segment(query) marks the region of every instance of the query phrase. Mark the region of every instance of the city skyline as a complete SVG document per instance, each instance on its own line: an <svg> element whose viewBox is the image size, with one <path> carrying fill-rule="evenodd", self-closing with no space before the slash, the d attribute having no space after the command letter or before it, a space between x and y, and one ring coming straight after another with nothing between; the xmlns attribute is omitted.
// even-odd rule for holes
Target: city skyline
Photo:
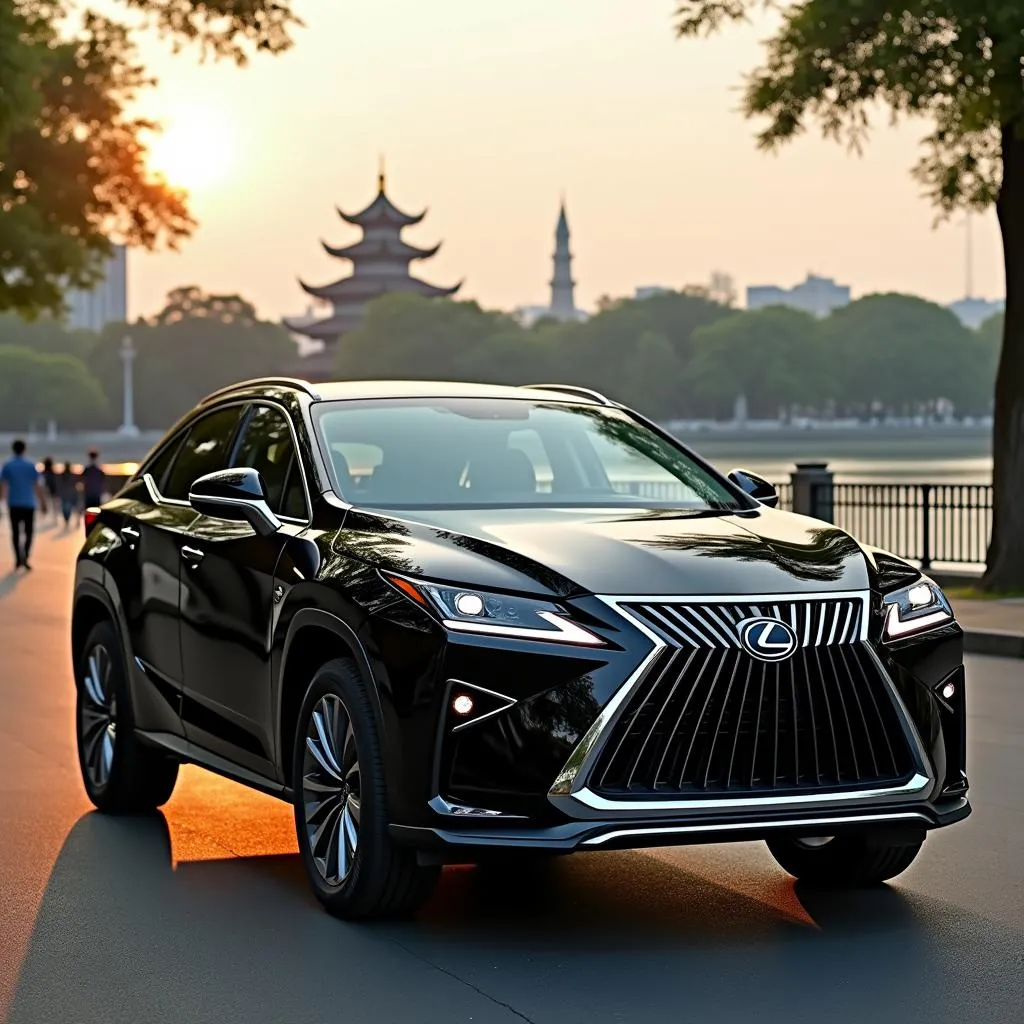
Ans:
<svg viewBox="0 0 1024 1024"><path fill-rule="evenodd" d="M387 155L390 190L407 209L429 208L431 227L409 231L410 243L425 245L443 236L446 244L432 265L438 280L466 280L461 296L504 310L545 301L550 263L550 228L564 190L572 211L578 306L591 310L602 294L622 296L649 282L674 287L705 280L714 267L728 270L740 288L772 281L790 287L814 272L850 283L856 295L893 289L948 303L965 295L963 217L932 231L935 213L910 175L924 121L889 130L883 116L862 159L810 134L776 157L757 153L756 126L737 113L741 75L758 61L766 19L711 41L676 41L668 1L629 11L612 0L567 0L556 7L526 0L512 13L455 0L425 10L407 0L393 0L386 6L357 1L331 11L312 8L292 52L278 59L261 58L242 71L224 64L200 65L188 51L172 57L161 42L145 37L141 47L162 82L139 110L168 123L155 162L193 191L192 205L201 227L179 254L131 254L129 309L132 317L154 313L171 286L195 281L210 291L243 293L269 318L300 313L306 304L296 278L319 280L332 272L329 259L309 243L324 230L323 211L341 200L353 207L369 200L379 153ZM993 213L974 223L974 295L1003 296L1001 255Z"/></svg>

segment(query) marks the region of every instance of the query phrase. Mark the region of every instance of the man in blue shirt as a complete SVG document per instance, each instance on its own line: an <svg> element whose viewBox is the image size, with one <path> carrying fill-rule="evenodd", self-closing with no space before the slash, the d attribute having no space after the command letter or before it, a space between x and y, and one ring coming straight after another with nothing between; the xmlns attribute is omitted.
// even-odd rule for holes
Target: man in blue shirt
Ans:
<svg viewBox="0 0 1024 1024"><path fill-rule="evenodd" d="M13 457L6 462L0 470L0 502L6 499L10 517L10 526L17 568L31 569L28 561L33 535L35 514L37 505L45 512L47 499L35 463L25 457L26 444L21 440L15 440L12 445Z"/></svg>

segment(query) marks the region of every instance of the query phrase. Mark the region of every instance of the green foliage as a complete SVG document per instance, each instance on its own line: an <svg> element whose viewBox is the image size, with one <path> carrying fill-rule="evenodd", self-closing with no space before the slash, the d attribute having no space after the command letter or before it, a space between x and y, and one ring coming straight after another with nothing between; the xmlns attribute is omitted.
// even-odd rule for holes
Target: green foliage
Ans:
<svg viewBox="0 0 1024 1024"><path fill-rule="evenodd" d="M950 311L915 297L892 295L867 297L821 321L805 313L781 307L741 313L692 295L676 293L639 301L610 302L586 323L558 324L547 320L527 330L474 304L431 300L409 295L386 296L371 303L366 325L340 342L337 372L342 379L403 378L471 380L513 384L560 382L593 388L659 418L730 418L738 395L746 395L750 416L767 419L793 412L870 416L886 413L898 415L935 412L940 400L952 403L959 414L988 413L995 366L989 341L963 327Z"/></svg>
<svg viewBox="0 0 1024 1024"><path fill-rule="evenodd" d="M805 131L808 120L816 120L826 135L859 148L867 137L872 112L882 103L896 116L921 116L933 122L916 173L938 205L945 211L962 204L983 208L996 200L1002 180L1001 151L1003 126L1018 125L1024 117L1021 59L1024 54L1024 6L1015 0L902 0L798 0L787 4L748 0L678 0L677 30L683 37L711 32L765 5L781 11L781 26L767 43L764 63L747 77L743 104L748 114L769 118L758 140L768 149Z"/></svg>
<svg viewBox="0 0 1024 1024"><path fill-rule="evenodd" d="M896 411L918 411L943 398L953 402L961 412L988 411L995 376L980 358L980 341L951 312L917 297L887 294L869 296L835 312L822 327L827 358L843 385L843 399L853 411L868 412L875 405Z"/></svg>
<svg viewBox="0 0 1024 1024"><path fill-rule="evenodd" d="M99 336L90 365L115 409L121 410L123 379L119 351L124 335L129 332L137 353L134 364L135 420L142 429L164 429L208 393L238 380L290 371L297 358L296 348L287 331L278 324L258 321L251 305L239 296L208 296L197 289L178 289L170 294L167 307L149 323L141 322L131 325L111 325ZM183 313L182 293L187 291L191 311ZM253 315L239 315L249 310Z"/></svg>
<svg viewBox="0 0 1024 1024"><path fill-rule="evenodd" d="M10 431L20 430L33 423L40 427L50 419L56 420L64 427L73 429L93 425L104 420L108 412L108 403L96 380L91 376L82 361L68 355L55 355L0 344L0 429Z"/></svg>
<svg viewBox="0 0 1024 1024"><path fill-rule="evenodd" d="M155 126L129 113L136 98L154 82L141 64L125 24L63 0L0 0L0 311L14 310L30 318L44 311L59 313L67 286L87 288L96 283L113 240L148 248L180 242L194 227L183 194L147 172L142 134ZM177 47L192 42L206 53L243 62L251 50L281 51L289 45L288 30L297 22L285 0L120 0L123 8L142 14Z"/></svg>
<svg viewBox="0 0 1024 1024"><path fill-rule="evenodd" d="M724 418L731 416L734 399L741 394L747 398L749 415L758 418L774 418L779 412L801 404L821 404L836 393L823 348L819 323L809 314L781 306L752 312L736 313L698 330L694 338L696 350L692 368L693 387L716 403L716 411Z"/></svg>

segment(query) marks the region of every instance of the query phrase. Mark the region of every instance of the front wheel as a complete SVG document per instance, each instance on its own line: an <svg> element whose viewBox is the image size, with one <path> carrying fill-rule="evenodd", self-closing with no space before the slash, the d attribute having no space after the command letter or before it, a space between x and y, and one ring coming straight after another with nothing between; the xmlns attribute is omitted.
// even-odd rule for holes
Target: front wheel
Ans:
<svg viewBox="0 0 1024 1024"><path fill-rule="evenodd" d="M294 806L298 843L314 893L329 913L345 919L362 919L405 916L415 911L431 895L440 869L418 865L415 852L395 843L388 832L389 815L381 746L363 681L352 661L338 659L323 666L313 678L299 714L293 758Z"/></svg>
<svg viewBox="0 0 1024 1024"><path fill-rule="evenodd" d="M854 834L832 837L810 838L777 837L766 841L770 852L782 868L801 881L814 886L836 888L866 887L880 884L900 874L910 866L920 851L923 842L894 846L872 845L865 836Z"/></svg>

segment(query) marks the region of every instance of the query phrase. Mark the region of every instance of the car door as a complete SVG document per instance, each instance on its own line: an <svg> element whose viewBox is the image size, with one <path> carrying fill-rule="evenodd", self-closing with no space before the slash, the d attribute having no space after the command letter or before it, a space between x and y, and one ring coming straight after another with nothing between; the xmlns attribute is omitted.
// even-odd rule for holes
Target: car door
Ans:
<svg viewBox="0 0 1024 1024"><path fill-rule="evenodd" d="M145 468L142 474L105 507L104 513L118 533L118 542L105 559L105 569L123 614L132 658L128 665L136 726L141 730L181 734L180 711L181 664L178 620L180 547L182 535L197 515L186 502L167 500L159 491L188 433L188 427L165 443Z"/></svg>
<svg viewBox="0 0 1024 1024"><path fill-rule="evenodd" d="M282 407L258 402L248 410L230 465L254 468L260 473L270 509L282 519L282 529L271 536L261 536L246 523L229 522L209 516L198 516L187 533L180 620L184 681L183 722L190 741L268 778L274 776L274 717L271 706L271 625L274 606L275 570L284 545L308 523L308 501L302 470L296 461L293 428Z"/></svg>

